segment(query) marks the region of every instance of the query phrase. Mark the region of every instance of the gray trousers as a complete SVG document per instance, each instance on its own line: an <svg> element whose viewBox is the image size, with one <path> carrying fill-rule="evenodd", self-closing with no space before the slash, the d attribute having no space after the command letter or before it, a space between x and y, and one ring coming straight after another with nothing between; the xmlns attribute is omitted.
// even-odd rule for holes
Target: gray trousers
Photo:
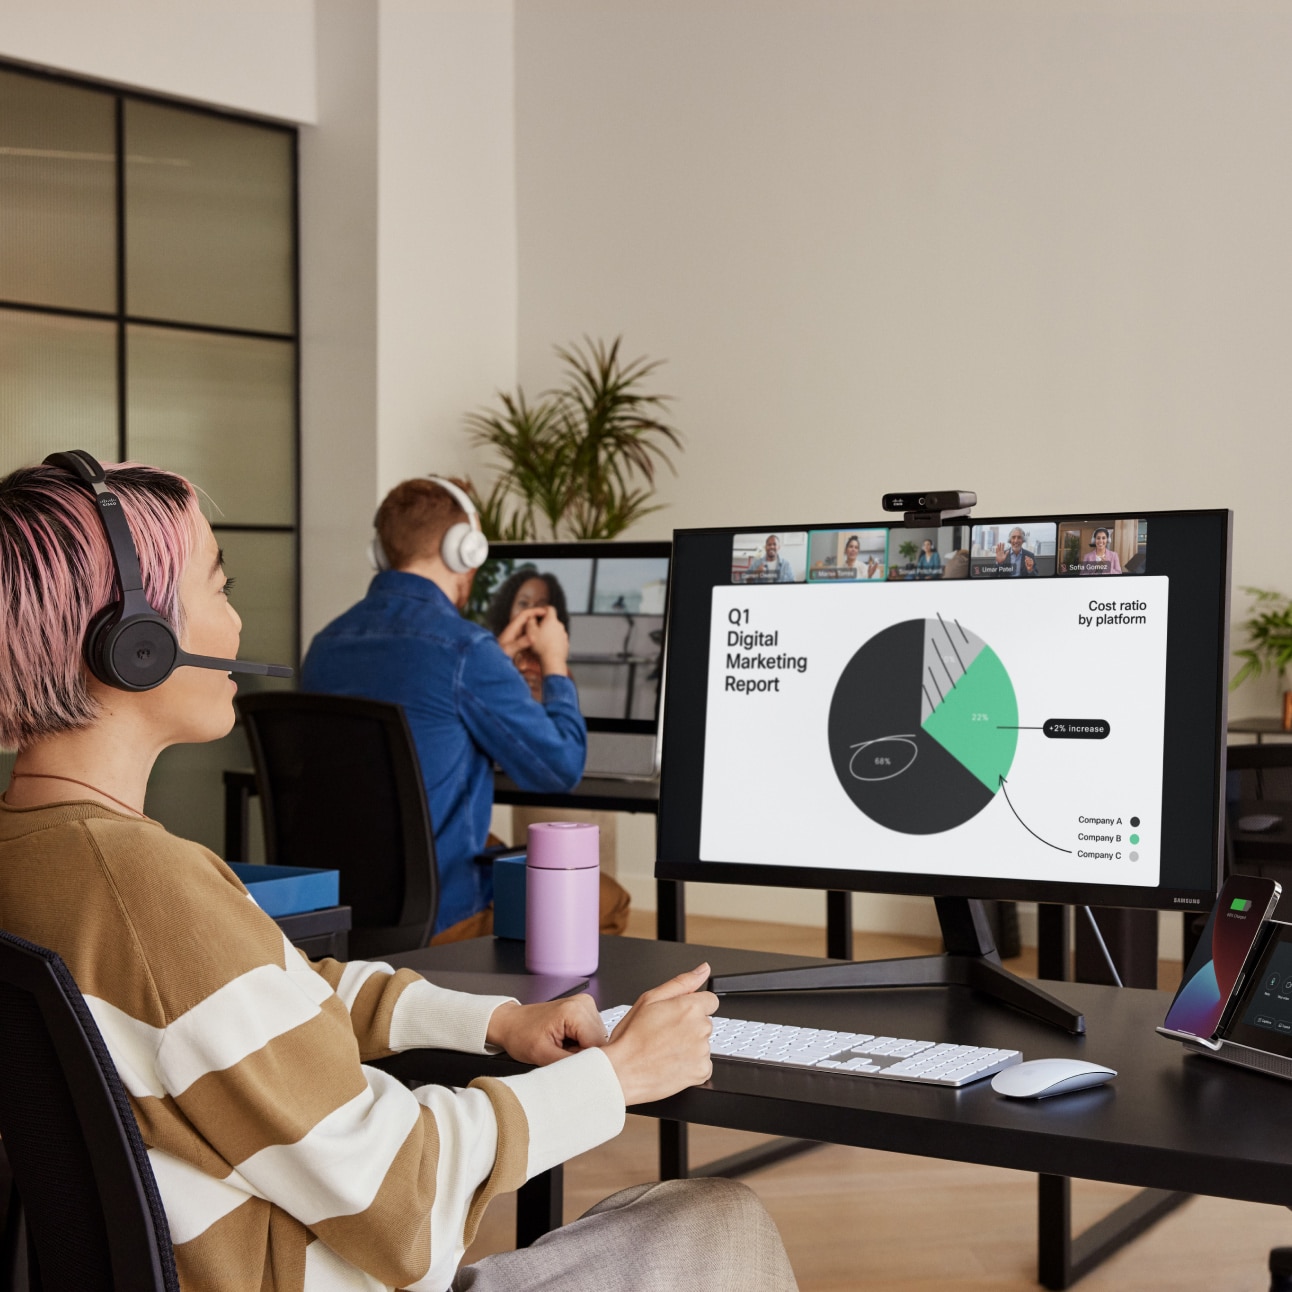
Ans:
<svg viewBox="0 0 1292 1292"><path fill-rule="evenodd" d="M775 1224L755 1194L743 1184L720 1178L669 1181L635 1186L608 1197L576 1221L543 1236L528 1248L496 1254L458 1272L452 1292L642 1292L796 1292L797 1285Z"/></svg>

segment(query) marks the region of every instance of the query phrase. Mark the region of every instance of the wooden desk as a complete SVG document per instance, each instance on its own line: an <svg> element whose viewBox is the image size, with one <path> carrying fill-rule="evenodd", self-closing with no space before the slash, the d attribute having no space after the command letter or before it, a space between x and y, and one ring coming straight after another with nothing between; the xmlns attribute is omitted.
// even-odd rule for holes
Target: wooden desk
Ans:
<svg viewBox="0 0 1292 1292"><path fill-rule="evenodd" d="M1020 1049L1026 1058L1067 1056L1106 1062L1121 1073L1111 1085L1041 1102L1005 1101L985 1081L959 1091L719 1061L709 1084L633 1111L658 1117L1038 1172L1042 1197L1064 1176L1104 1180L1151 1187L1085 1236L1054 1232L1053 1214L1041 1232L1040 1277L1046 1287L1064 1287L1184 1199L1177 1190L1287 1205L1292 1202L1292 1083L1185 1054L1179 1046L1153 1034L1170 1001L1164 992L1051 982L1046 988L1086 1013L1087 1035L1072 1037L959 989L818 993L739 998L725 1008L730 1015ZM602 964L588 988L601 1007L631 1001L643 989L707 958L719 974L818 962L810 959L624 938L602 940ZM523 945L485 938L390 958L431 973L436 968L515 973L523 964ZM479 1074L520 1072L524 1067L509 1059L417 1050L383 1061L381 1066L405 1078L465 1083ZM518 1209L518 1232L532 1236L559 1214L559 1182L526 1184Z"/></svg>

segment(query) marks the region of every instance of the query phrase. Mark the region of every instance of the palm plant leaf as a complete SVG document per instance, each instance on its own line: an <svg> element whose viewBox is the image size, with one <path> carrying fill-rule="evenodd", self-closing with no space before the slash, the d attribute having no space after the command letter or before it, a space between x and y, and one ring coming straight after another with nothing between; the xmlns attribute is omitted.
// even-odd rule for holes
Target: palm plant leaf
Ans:
<svg viewBox="0 0 1292 1292"><path fill-rule="evenodd" d="M667 420L668 396L647 393L642 385L661 365L644 357L625 362L620 358L621 338L608 343L585 338L583 344L555 350L566 370L565 382L530 404L522 391L498 394L501 409L470 412L465 421L473 443L492 452L500 473L488 495L479 501L485 530L501 537L538 538L540 517L552 537L611 538L660 507L649 503L660 463L675 471L669 451L682 449L682 434Z"/></svg>
<svg viewBox="0 0 1292 1292"><path fill-rule="evenodd" d="M1267 669L1282 677L1292 662L1292 599L1272 590L1247 587L1242 590L1252 596L1255 602L1252 614L1242 623L1249 645L1233 653L1245 662L1231 682L1231 690L1250 678L1259 676Z"/></svg>

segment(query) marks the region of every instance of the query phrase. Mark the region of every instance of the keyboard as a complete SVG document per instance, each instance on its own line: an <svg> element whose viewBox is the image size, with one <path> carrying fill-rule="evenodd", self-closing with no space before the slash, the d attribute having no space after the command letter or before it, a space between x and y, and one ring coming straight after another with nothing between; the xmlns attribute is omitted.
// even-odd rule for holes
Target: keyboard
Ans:
<svg viewBox="0 0 1292 1292"><path fill-rule="evenodd" d="M713 1058L768 1064L949 1087L962 1087L1022 1061L1020 1051L941 1043L904 1038L766 1023L714 1015L710 1047ZM628 1010L629 1006L619 1006L600 1011L609 1036Z"/></svg>

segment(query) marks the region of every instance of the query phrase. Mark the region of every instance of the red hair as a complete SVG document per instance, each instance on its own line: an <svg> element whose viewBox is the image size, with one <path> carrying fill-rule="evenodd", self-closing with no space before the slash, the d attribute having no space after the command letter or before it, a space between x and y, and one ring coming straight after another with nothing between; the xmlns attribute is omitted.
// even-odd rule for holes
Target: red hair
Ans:
<svg viewBox="0 0 1292 1292"><path fill-rule="evenodd" d="M63 468L41 466L20 469L0 480L0 600L7 609L0 621L0 744L20 749L41 737L90 725L98 710L87 690L83 646L90 618L120 594L109 546L89 491ZM180 632L182 625L177 586L191 553L201 515L192 485L177 475L135 463L104 467L108 484L119 498L138 553L144 591L149 603Z"/></svg>

